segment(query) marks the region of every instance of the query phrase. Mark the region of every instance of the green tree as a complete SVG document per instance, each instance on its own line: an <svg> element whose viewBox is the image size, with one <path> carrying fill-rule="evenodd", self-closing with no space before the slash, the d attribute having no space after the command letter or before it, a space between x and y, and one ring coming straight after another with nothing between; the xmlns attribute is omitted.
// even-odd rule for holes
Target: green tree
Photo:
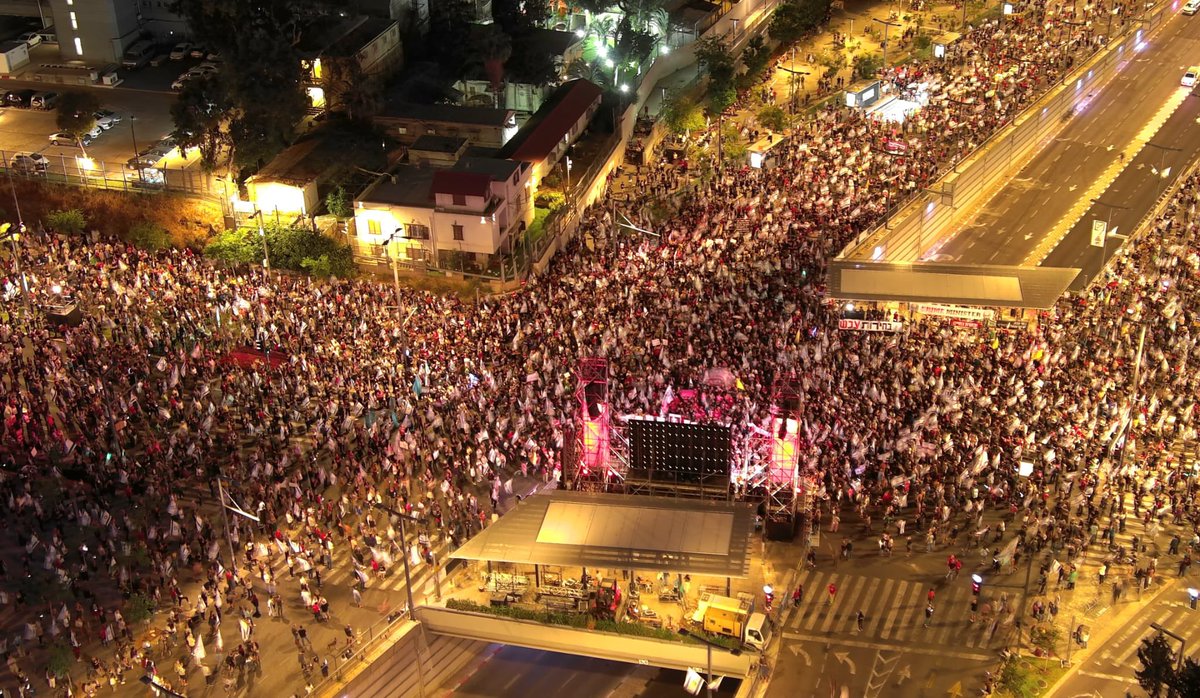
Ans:
<svg viewBox="0 0 1200 698"><path fill-rule="evenodd" d="M772 16L768 31L771 37L785 46L797 41L827 21L830 5L829 0L787 0L778 6Z"/></svg>
<svg viewBox="0 0 1200 698"><path fill-rule="evenodd" d="M748 152L748 144L737 127L731 120L725 120L721 126L721 135L722 141L721 148L724 161L740 162L745 160Z"/></svg>
<svg viewBox="0 0 1200 698"><path fill-rule="evenodd" d="M50 647L47 662L47 668L52 675L59 679L65 678L69 673L74 660L73 653L70 647L64 642L56 642Z"/></svg>
<svg viewBox="0 0 1200 698"><path fill-rule="evenodd" d="M343 115L349 120L360 124L369 124L372 116L378 111L382 89L381 81L375 76L365 74L357 58L346 56L327 57L322 60L322 75L325 92L326 105L329 110Z"/></svg>
<svg viewBox="0 0 1200 698"><path fill-rule="evenodd" d="M856 76L861 79L870 79L876 76L878 72L883 66L883 60L880 54L867 54L863 53L855 57L853 63L855 77Z"/></svg>
<svg viewBox="0 0 1200 698"><path fill-rule="evenodd" d="M788 127L788 115L783 109L775 105L767 105L760 109L757 115L758 122L766 128L779 133Z"/></svg>
<svg viewBox="0 0 1200 698"><path fill-rule="evenodd" d="M345 219L353 216L353 208L350 199L343 186L339 184L326 195L326 206L330 214L334 215L340 219Z"/></svg>
<svg viewBox="0 0 1200 698"><path fill-rule="evenodd" d="M430 32L426 44L432 48L431 53L443 69L443 73L448 76L459 76L471 55L472 50L469 43L463 39L469 35L474 17L474 9L472 3L465 0L443 0L438 2L430 3Z"/></svg>
<svg viewBox="0 0 1200 698"><path fill-rule="evenodd" d="M139 248L154 251L166 249L172 246L172 242L169 232L161 226L148 221L141 221L131 227L128 234L129 241Z"/></svg>
<svg viewBox="0 0 1200 698"><path fill-rule="evenodd" d="M67 234L79 234L83 232L87 225L86 217L80 209L71 209L67 210L55 210L48 214L46 218L46 224L54 231Z"/></svg>
<svg viewBox="0 0 1200 698"><path fill-rule="evenodd" d="M322 31L324 23L313 18L320 16L318 0L176 0L175 9L186 18L196 39L221 54L227 67L221 83L229 101L228 132L238 164L248 167L260 166L292 141L295 126L304 115L309 103L304 90L305 68L298 48L307 33Z"/></svg>
<svg viewBox="0 0 1200 698"><path fill-rule="evenodd" d="M1200 698L1200 662L1189 657L1184 659L1183 666L1176 674L1172 685L1176 693L1177 698Z"/></svg>
<svg viewBox="0 0 1200 698"><path fill-rule="evenodd" d="M1162 698L1176 679L1175 670L1175 656L1167 639L1161 632L1143 640L1137 651L1138 658L1142 666L1135 671L1135 677L1140 685L1151 698Z"/></svg>
<svg viewBox="0 0 1200 698"><path fill-rule="evenodd" d="M1030 641L1033 646L1042 650L1049 654L1055 653L1062 640L1062 632L1060 627L1054 624L1034 625L1030 632Z"/></svg>
<svg viewBox="0 0 1200 698"><path fill-rule="evenodd" d="M747 73L756 76L764 70L770 60L771 51L763 35L759 34L752 37L747 41L742 53L741 60L746 69Z"/></svg>
<svg viewBox="0 0 1200 698"><path fill-rule="evenodd" d="M708 92L709 112L714 115L721 113L736 100L735 80L736 76L736 64L724 36L700 38L696 43L696 56L709 78Z"/></svg>
<svg viewBox="0 0 1200 698"><path fill-rule="evenodd" d="M677 135L681 135L700 130L706 127L706 121L701 106L691 97L684 93L677 93L670 96L663 108L662 117L670 131Z"/></svg>
<svg viewBox="0 0 1200 698"><path fill-rule="evenodd" d="M68 91L62 94L56 106L56 124L58 129L78 136L92 131L95 126L96 121L94 113L100 109L99 99L92 92Z"/></svg>
<svg viewBox="0 0 1200 698"><path fill-rule="evenodd" d="M491 0L491 14L496 25L509 35L525 34L532 29L542 27L551 15L549 3L545 0Z"/></svg>
<svg viewBox="0 0 1200 698"><path fill-rule="evenodd" d="M140 593L133 593L126 602L126 606L124 616L128 623L135 626L149 621L155 610L155 606L153 600L145 595Z"/></svg>
<svg viewBox="0 0 1200 698"><path fill-rule="evenodd" d="M226 116L231 106L227 88L218 75L208 75L187 82L170 109L175 127L172 136L182 149L199 148L201 166L210 173L216 166L221 152L230 145Z"/></svg>

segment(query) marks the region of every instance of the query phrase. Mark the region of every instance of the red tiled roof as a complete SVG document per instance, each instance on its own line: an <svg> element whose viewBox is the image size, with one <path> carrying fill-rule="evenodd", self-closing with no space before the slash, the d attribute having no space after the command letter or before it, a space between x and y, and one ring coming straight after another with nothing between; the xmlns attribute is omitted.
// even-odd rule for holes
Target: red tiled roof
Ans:
<svg viewBox="0 0 1200 698"><path fill-rule="evenodd" d="M535 163L544 160L576 123L602 94L602 90L592 82L582 79L578 79L569 82L560 87L561 96L555 99L555 95L541 108L528 125L530 129L528 133L507 157L513 160Z"/></svg>
<svg viewBox="0 0 1200 698"><path fill-rule="evenodd" d="M453 170L440 170L434 173L432 188L434 194L445 194L469 196L489 197L490 178L487 174Z"/></svg>

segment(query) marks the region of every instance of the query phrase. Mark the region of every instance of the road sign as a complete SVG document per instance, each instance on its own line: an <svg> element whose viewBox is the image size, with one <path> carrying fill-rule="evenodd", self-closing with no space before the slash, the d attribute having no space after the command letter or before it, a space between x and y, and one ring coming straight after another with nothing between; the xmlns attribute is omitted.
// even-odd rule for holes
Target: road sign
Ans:
<svg viewBox="0 0 1200 698"><path fill-rule="evenodd" d="M1098 219L1093 221L1091 236L1091 246L1103 247L1105 244L1105 237L1107 230L1107 222Z"/></svg>

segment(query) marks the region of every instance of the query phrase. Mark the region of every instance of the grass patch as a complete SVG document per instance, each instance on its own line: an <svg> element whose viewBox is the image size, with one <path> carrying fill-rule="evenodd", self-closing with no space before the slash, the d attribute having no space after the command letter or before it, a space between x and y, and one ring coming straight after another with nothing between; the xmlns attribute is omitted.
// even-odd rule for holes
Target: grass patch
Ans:
<svg viewBox="0 0 1200 698"><path fill-rule="evenodd" d="M549 208L535 207L534 212L534 217L525 234L528 244L532 246L536 245L546 233L545 221L551 212Z"/></svg>
<svg viewBox="0 0 1200 698"><path fill-rule="evenodd" d="M1030 657L1013 657L1008 660L1002 668L1000 674L1000 684L996 694L1001 698L1039 698L1064 675L1067 670L1058 659L1046 659Z"/></svg>

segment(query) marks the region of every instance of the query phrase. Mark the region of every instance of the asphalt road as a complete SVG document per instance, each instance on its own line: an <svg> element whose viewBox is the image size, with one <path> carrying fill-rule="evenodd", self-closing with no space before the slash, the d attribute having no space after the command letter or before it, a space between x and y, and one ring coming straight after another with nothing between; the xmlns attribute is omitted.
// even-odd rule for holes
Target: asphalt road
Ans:
<svg viewBox="0 0 1200 698"><path fill-rule="evenodd" d="M1168 630L1185 638L1188 647L1195 648L1200 641L1200 611L1192 611L1187 607L1185 586L1175 576L1174 563L1161 568L1163 580L1172 587L1153 603L1148 604L1118 630L1103 647L1098 648L1051 698L1103 698L1129 695L1139 697L1147 695L1134 679L1134 673L1141 665L1136 654L1141 641L1156 632L1149 625L1156 622ZM1196 573L1193 569L1189 584L1195 584ZM1178 642L1171 640L1172 647L1178 651ZM1194 648L1188 655L1195 656Z"/></svg>
<svg viewBox="0 0 1200 698"><path fill-rule="evenodd" d="M95 94L103 107L121 115L122 121L113 128L104 132L86 148L87 155L99 163L104 163L106 171L120 171L135 153L134 142L141 151L170 134L174 128L170 108L177 96L169 90L133 88L122 85L114 88L65 86L30 81L6 80L0 83L0 90L33 89L40 91L84 90ZM47 136L58 131L54 111L0 108L0 150L8 161L16 152L34 152L43 154L54 164L67 160L67 170L74 174L73 161L80 152L76 146L51 146ZM174 152L163 166L174 168L198 166L196 158L183 159ZM171 74L177 74L198 61L190 59L146 70L169 70ZM166 77L167 87L173 77Z"/></svg>
<svg viewBox="0 0 1200 698"><path fill-rule="evenodd" d="M448 694L460 698L526 698L530 696L577 696L581 698L604 698L617 692L630 698L678 698L685 694L683 688L684 672L649 669L635 665L511 646L505 646ZM724 680L716 694L734 696L738 687L738 681Z"/></svg>
<svg viewBox="0 0 1200 698"><path fill-rule="evenodd" d="M1105 87L1097 92L1057 138L1046 146L951 239L938 250L938 260L978 264L1016 265L1024 263L1037 246L1110 165L1119 162L1119 156L1167 101L1182 89L1178 81L1188 66L1196 63L1200 21L1180 15L1172 18L1141 51L1137 52ZM1123 207L1111 210L1111 224L1125 234L1144 213L1167 181L1150 174L1150 166L1160 167L1161 150L1147 146L1130 159L1114 185L1102 194L1101 200ZM1185 147L1185 152L1168 152L1162 162L1176 175L1200 148L1200 138L1188 139L1185 133L1200 112L1200 99L1188 98L1150 142L1173 147ZM1108 206L1086 212L1043 264L1049 266L1098 266L1100 253L1087 250L1092 219L1108 216ZM1113 249L1121 241L1113 238Z"/></svg>

